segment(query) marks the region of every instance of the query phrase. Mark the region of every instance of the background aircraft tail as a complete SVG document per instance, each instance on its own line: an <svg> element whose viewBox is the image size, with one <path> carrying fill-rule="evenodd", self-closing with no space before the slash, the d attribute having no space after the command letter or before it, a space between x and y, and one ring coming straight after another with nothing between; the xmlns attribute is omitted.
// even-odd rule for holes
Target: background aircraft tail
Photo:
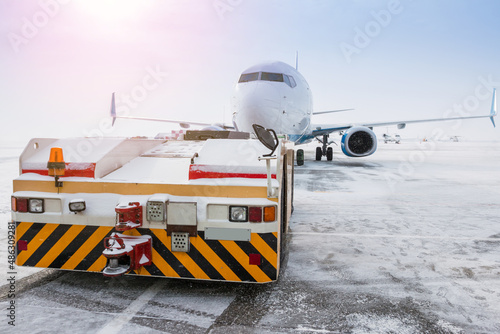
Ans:
<svg viewBox="0 0 500 334"><path fill-rule="evenodd" d="M497 114L496 105L496 88L493 89L493 93L492 104L490 114L490 119L492 122L494 127L496 127L495 124L494 118Z"/></svg>

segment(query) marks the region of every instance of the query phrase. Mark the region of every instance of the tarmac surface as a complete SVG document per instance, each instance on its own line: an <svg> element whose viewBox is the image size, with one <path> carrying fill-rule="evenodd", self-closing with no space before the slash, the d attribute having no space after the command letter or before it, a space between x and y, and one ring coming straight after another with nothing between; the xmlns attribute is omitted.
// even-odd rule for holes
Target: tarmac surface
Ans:
<svg viewBox="0 0 500 334"><path fill-rule="evenodd" d="M0 306L6 314L11 301L15 301L15 326L9 325L7 316L0 323L0 333L190 333L500 333L500 143L421 143L381 144L374 156L358 159L348 158L337 152L332 162L313 162L314 145L306 147L306 164L295 168L295 199L287 245L287 256L278 281L272 284L256 285L149 278L128 276L110 280L100 274L54 271L44 271L16 282L16 298L7 298L3 287Z"/></svg>

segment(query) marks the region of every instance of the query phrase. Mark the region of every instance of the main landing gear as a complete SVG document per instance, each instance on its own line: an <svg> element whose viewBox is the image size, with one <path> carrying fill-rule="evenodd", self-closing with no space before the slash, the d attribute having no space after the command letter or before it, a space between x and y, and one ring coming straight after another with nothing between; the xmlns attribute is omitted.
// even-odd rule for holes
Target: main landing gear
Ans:
<svg viewBox="0 0 500 334"><path fill-rule="evenodd" d="M321 141L320 139L316 137L316 138L322 145L321 147L317 147L316 150L316 161L320 161L324 155L325 157L326 155L327 161L333 161L333 148L331 147L327 147L331 144L336 142L332 141L328 142L329 134L325 134L321 136L324 138ZM297 151L297 155L296 159L297 163L298 166L302 166L304 163L304 150L302 149L298 149Z"/></svg>
<svg viewBox="0 0 500 334"><path fill-rule="evenodd" d="M327 146L329 145L335 142L332 142L334 141L328 142L329 134L324 134L322 140L316 138L322 145L322 147L317 147L316 150L316 161L320 161L322 158L322 156L326 156L327 160L328 161L332 161L333 157L333 148Z"/></svg>

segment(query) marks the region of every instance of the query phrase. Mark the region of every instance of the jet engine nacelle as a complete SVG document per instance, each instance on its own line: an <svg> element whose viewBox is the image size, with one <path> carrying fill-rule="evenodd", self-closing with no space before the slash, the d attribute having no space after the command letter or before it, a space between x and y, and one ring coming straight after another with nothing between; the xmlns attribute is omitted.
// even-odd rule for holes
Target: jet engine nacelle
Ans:
<svg viewBox="0 0 500 334"><path fill-rule="evenodd" d="M346 130L342 137L341 142L341 147L344 154L350 157L361 157L368 156L372 154L376 151L377 147L377 139L375 133L369 128L361 126L357 126Z"/></svg>

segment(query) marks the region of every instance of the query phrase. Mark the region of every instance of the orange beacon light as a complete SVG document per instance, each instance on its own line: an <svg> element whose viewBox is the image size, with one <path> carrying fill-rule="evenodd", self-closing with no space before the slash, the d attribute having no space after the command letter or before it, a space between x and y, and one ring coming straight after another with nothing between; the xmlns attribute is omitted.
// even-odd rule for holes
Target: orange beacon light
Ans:
<svg viewBox="0 0 500 334"><path fill-rule="evenodd" d="M62 182L59 182L58 179L60 176L64 176L65 172L65 165L62 148L58 147L52 147L50 153L48 164L47 162L48 174L50 176L55 176L56 187L62 187Z"/></svg>

